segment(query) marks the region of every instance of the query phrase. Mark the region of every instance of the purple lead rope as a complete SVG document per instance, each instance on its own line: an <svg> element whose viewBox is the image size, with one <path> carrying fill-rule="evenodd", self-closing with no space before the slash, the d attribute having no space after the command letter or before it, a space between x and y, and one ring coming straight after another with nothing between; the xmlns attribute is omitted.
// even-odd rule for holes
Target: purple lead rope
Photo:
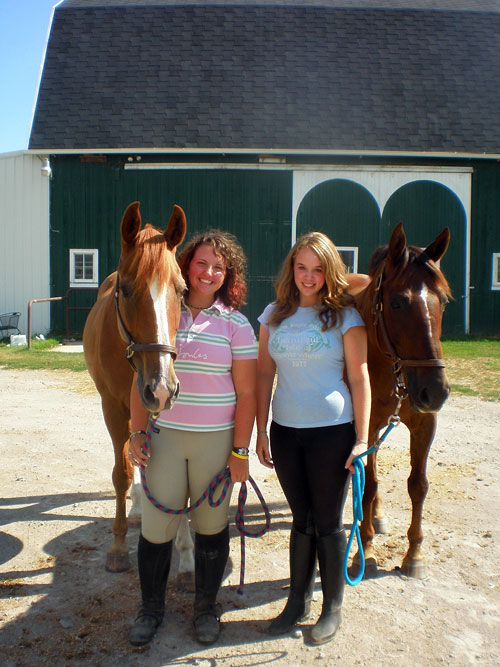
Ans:
<svg viewBox="0 0 500 667"><path fill-rule="evenodd" d="M189 513L200 506L203 501L208 498L209 506L216 508L224 501L231 483L229 468L225 468L214 477L207 488L196 502L185 508L179 509L167 508L156 500L152 494L147 484L144 466L140 466L140 471L142 484L145 495L154 506L161 511L173 515L184 515ZM262 506L265 516L265 526L257 532L250 532L245 529L244 516L244 509L248 493L246 482L242 482L238 497L237 509L235 515L235 523L240 536L241 565L240 570L240 581L237 593L243 595L245 566L245 537L254 538L262 537L270 528L271 520L270 513L262 494L253 478L248 478ZM149 452L154 419L150 419L148 426L144 448L145 453ZM214 501L214 495L217 488L223 482L221 494L218 499Z"/></svg>

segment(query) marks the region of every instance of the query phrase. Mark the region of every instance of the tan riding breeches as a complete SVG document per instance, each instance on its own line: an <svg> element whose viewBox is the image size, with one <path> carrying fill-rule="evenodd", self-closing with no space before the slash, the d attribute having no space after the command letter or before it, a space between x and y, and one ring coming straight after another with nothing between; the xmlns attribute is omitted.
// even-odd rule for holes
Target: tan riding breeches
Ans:
<svg viewBox="0 0 500 667"><path fill-rule="evenodd" d="M151 439L151 454L146 470L147 484L152 495L162 505L170 509L179 509L184 507L186 498L189 493L191 503L195 503L218 473L225 469L233 445L233 429L208 432L196 432L160 427L158 433L153 432ZM142 488L142 534L151 543L162 543L172 540L175 536L181 516L169 514L155 507L147 497ZM207 535L218 534L227 525L232 484L223 503L217 508L211 507L207 498L189 515L195 532ZM223 482L214 493L214 500L219 499Z"/></svg>

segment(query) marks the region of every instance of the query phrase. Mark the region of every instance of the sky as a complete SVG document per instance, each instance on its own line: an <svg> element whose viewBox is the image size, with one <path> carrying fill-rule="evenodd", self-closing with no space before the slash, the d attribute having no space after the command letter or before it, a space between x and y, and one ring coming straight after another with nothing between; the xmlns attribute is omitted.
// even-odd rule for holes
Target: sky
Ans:
<svg viewBox="0 0 500 667"><path fill-rule="evenodd" d="M12 152L26 149L28 141L39 78L52 9L59 0L0 0L0 24L2 28L2 37L0 44L0 153Z"/></svg>

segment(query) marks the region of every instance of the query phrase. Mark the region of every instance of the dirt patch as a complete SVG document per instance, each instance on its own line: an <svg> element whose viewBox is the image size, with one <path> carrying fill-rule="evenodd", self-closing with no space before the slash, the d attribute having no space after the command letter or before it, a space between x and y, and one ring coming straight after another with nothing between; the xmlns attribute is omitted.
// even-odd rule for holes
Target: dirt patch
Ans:
<svg viewBox="0 0 500 667"><path fill-rule="evenodd" d="M233 667L274 663L284 665L337 664L348 665L392 665L395 661L414 666L440 665L500 664L500 584L498 576L500 524L498 509L500 501L499 404L481 402L474 398L451 397L440 415L438 431L429 459L428 472L430 487L424 511L425 546L429 574L425 580L408 580L398 569L405 551L409 514L406 480L408 473L408 437L404 426L392 431L379 456L380 479L391 534L376 536L380 576L346 589L343 623L334 641L320 648L304 644L308 623L293 635L271 640L265 633L266 625L282 609L288 575L288 533L291 517L275 477L252 457L251 471L272 510L272 530L261 539L248 539L244 596L237 595L241 546L232 520L231 557L220 598L225 610L220 643L207 649L196 644L191 627L192 594L177 588L174 578L169 582L167 616L151 647L136 651L127 644L127 632L138 602L138 581L135 563L138 526L130 528L129 542L134 566L128 573L110 574L103 569L115 507L111 480L112 448L102 420L100 402L85 373L0 371L3 398L0 416L1 471L0 534L0 663L5 667L40 665L97 665L108 666L213 665ZM246 511L247 526L255 531L264 519L256 497L250 490ZM313 611L316 619L322 602L318 576ZM351 518L350 500L345 513L346 524Z"/></svg>

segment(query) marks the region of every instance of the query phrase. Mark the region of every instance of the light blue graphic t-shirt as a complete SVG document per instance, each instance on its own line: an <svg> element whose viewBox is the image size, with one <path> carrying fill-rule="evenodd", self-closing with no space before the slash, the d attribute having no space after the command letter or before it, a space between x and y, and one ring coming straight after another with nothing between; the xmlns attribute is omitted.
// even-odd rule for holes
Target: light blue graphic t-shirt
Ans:
<svg viewBox="0 0 500 667"><path fill-rule="evenodd" d="M277 365L278 378L272 404L273 420L282 425L298 428L319 427L345 423L353 420L352 402L349 391L343 380L344 359L343 334L353 326L365 326L359 314L354 308L343 308L340 324L326 331L321 330L322 324L318 317L318 310L313 307L299 307L293 315L286 319L277 327L269 327L268 322L275 305L269 304L257 320L269 331L269 353Z"/></svg>

